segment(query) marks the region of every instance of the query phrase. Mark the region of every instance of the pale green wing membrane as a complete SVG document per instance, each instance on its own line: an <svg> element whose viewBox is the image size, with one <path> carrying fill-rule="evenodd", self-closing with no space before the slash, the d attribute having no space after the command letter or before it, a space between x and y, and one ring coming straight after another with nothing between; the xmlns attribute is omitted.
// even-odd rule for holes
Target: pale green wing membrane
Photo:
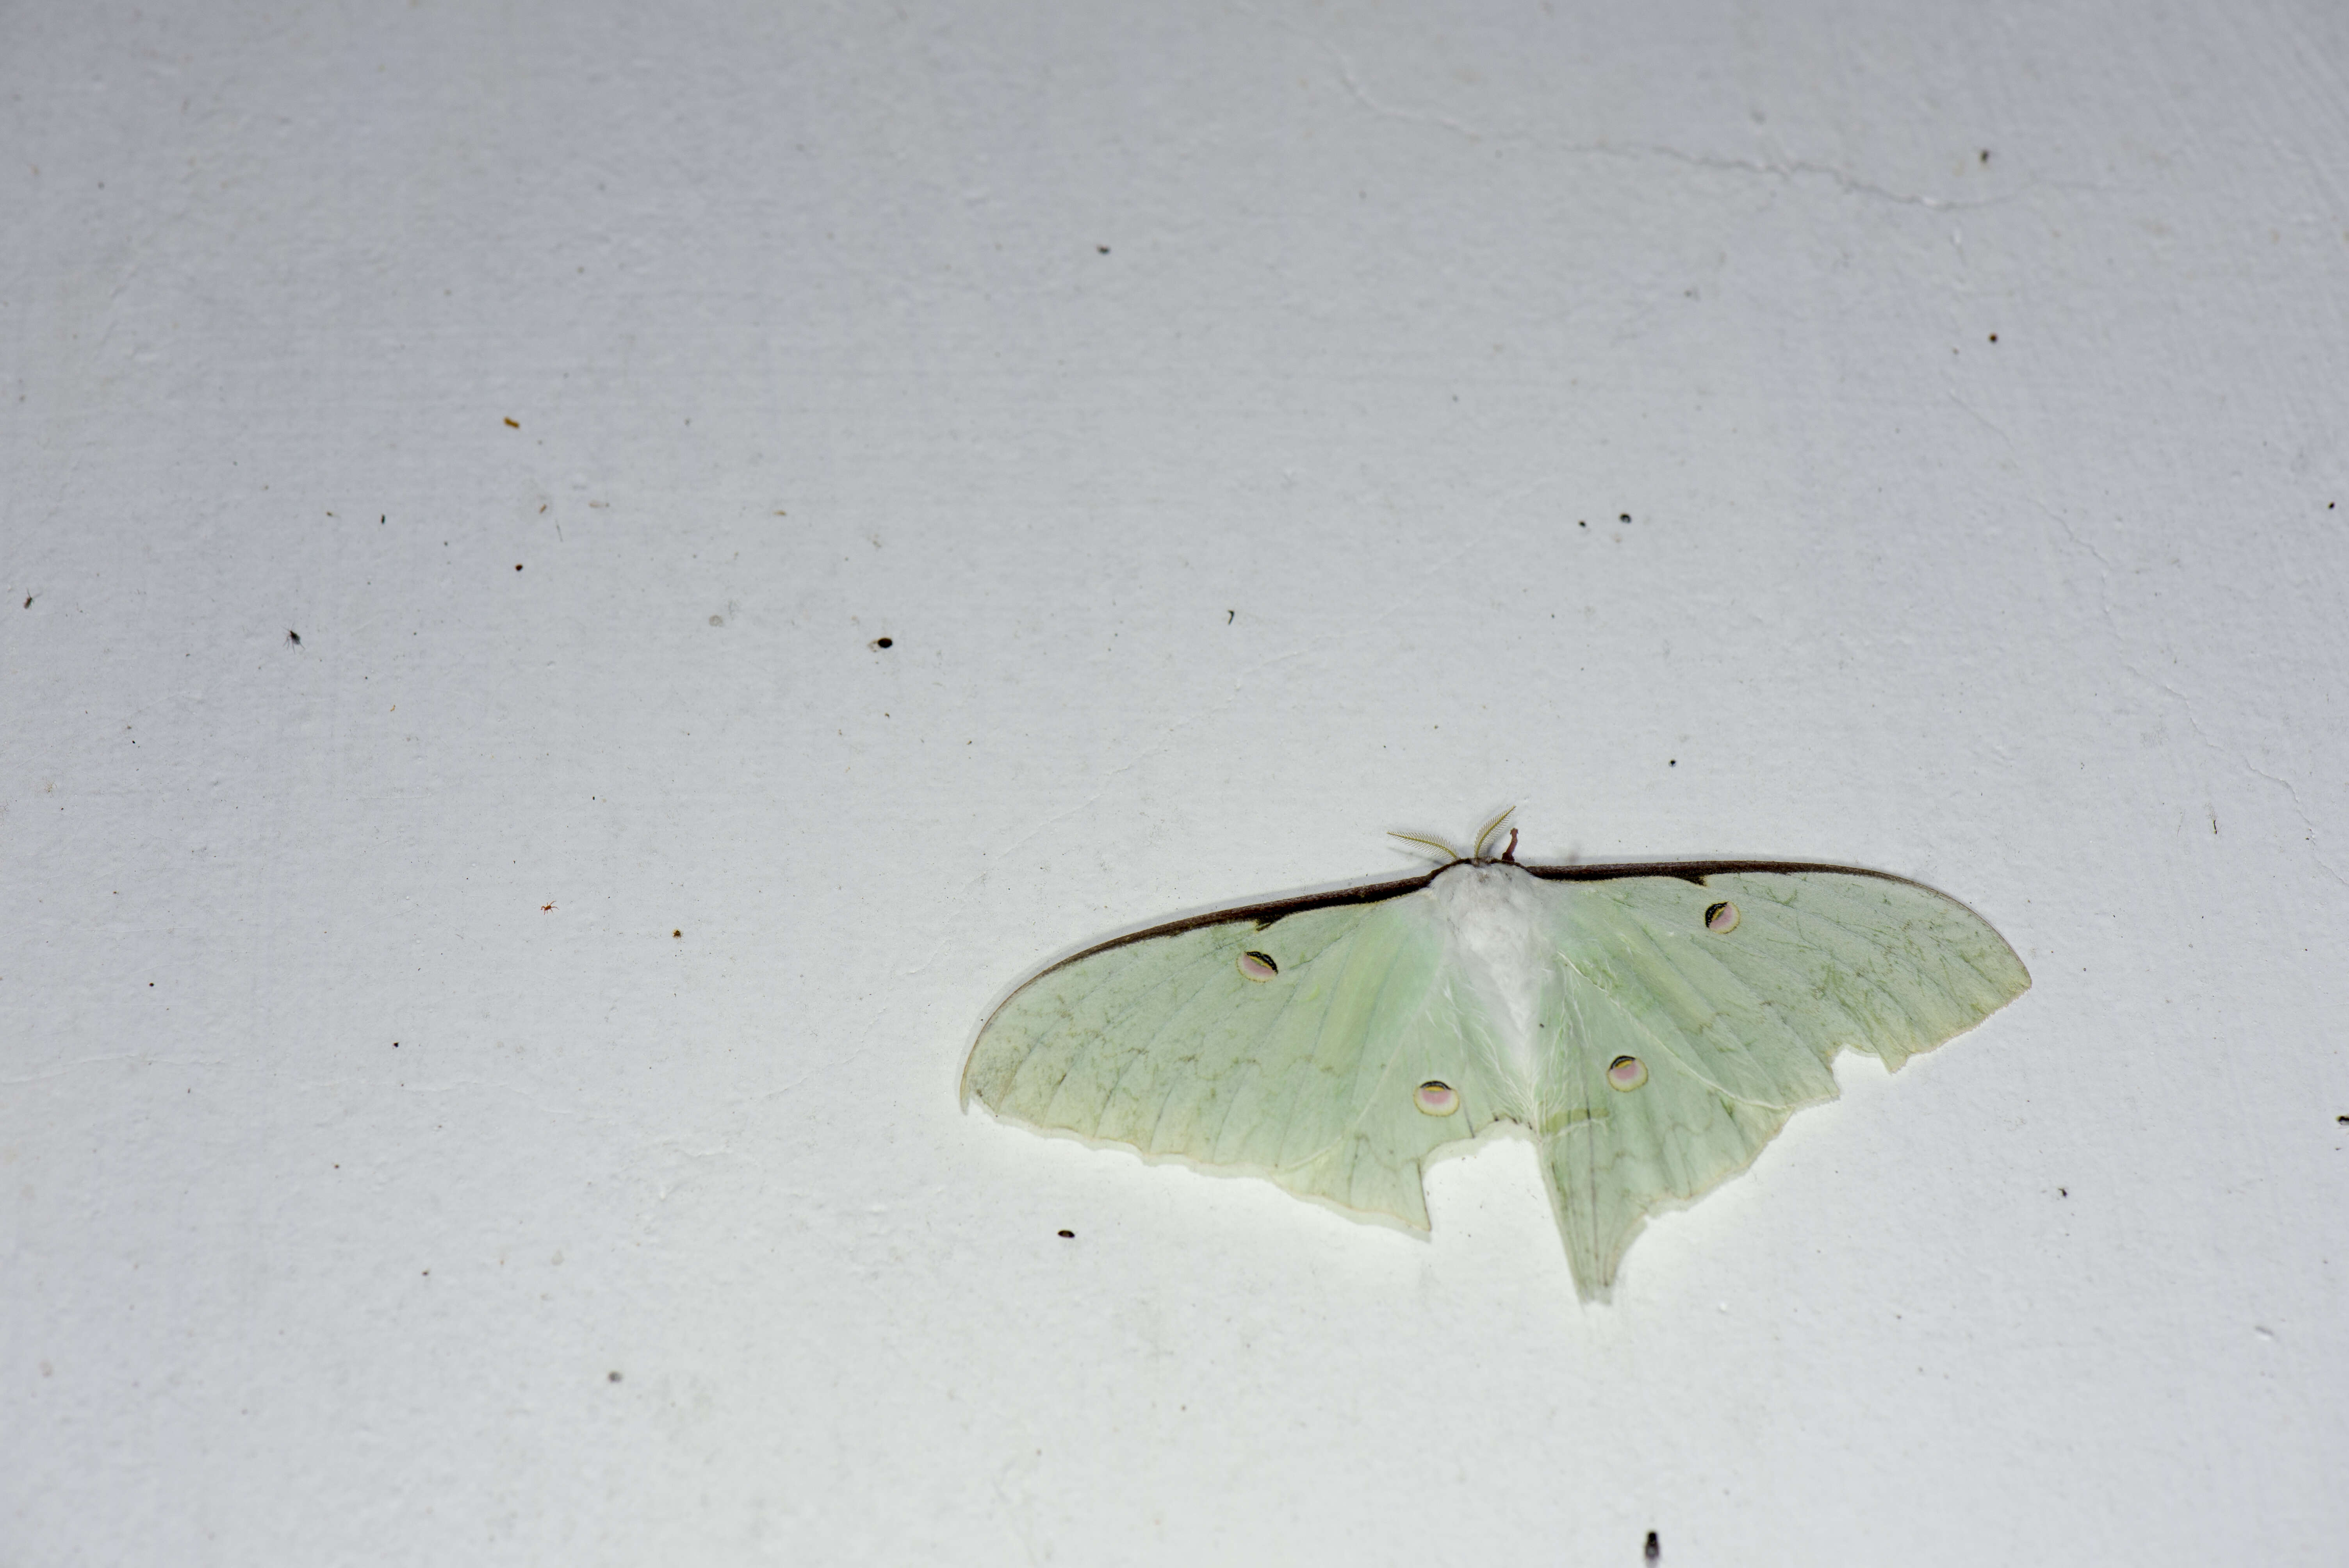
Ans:
<svg viewBox="0 0 2349 1568"><path fill-rule="evenodd" d="M1970 1027L2026 989L2030 978L2006 943L1980 917L1934 890L1868 872L1752 871L1554 882L1549 903L1557 966L1545 996L1543 1055L1557 1084L1544 1098L1544 1161L1578 1286L1586 1297L1605 1295L1622 1254L1651 1211L1689 1202L1749 1165L1795 1108L1835 1097L1830 1061L1842 1047L1876 1053L1890 1068Z"/></svg>
<svg viewBox="0 0 2349 1568"><path fill-rule="evenodd" d="M1258 1172L1299 1193L1426 1227L1419 1164L1438 1145L1471 1137L1495 1118L1498 1097L1479 1063L1482 1014L1446 980L1446 936L1423 890L1377 899L1245 912L1120 940L1048 969L1011 995L984 1026L965 1073L965 1092L1009 1119L1206 1165ZM1416 1094L1421 1084L1440 1084L1457 1098Z"/></svg>

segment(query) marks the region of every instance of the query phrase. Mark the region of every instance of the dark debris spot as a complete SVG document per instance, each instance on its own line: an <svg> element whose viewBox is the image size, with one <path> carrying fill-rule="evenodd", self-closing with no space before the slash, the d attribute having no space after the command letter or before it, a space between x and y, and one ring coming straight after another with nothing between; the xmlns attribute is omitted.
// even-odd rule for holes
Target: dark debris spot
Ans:
<svg viewBox="0 0 2349 1568"><path fill-rule="evenodd" d="M1994 332L1988 335L1988 341L1992 344L1996 344L1999 340L1998 335Z"/></svg>
<svg viewBox="0 0 2349 1568"><path fill-rule="evenodd" d="M1661 1558L1661 1547L1658 1532L1652 1530L1647 1532L1643 1547L1643 1559L1650 1563L1659 1562Z"/></svg>
<svg viewBox="0 0 2349 1568"><path fill-rule="evenodd" d="M1619 514L1619 521L1622 524L1628 524L1631 523L1633 520L1631 514L1627 513Z"/></svg>
<svg viewBox="0 0 2349 1568"><path fill-rule="evenodd" d="M503 423L510 428L519 429L520 426L517 420L508 417L503 419Z"/></svg>
<svg viewBox="0 0 2349 1568"><path fill-rule="evenodd" d="M1979 163L1987 164L1992 159L1992 150L1984 149L1979 152Z"/></svg>
<svg viewBox="0 0 2349 1568"><path fill-rule="evenodd" d="M293 645L300 645L301 639L297 632L289 629L286 634L289 644Z"/></svg>
<svg viewBox="0 0 2349 1568"><path fill-rule="evenodd" d="M623 1373L617 1369L607 1372L607 1381L614 1384L620 1383L623 1379Z"/></svg>
<svg viewBox="0 0 2349 1568"><path fill-rule="evenodd" d="M518 573L523 571L523 567L522 563L515 563L514 570Z"/></svg>
<svg viewBox="0 0 2349 1568"><path fill-rule="evenodd" d="M885 635L874 640L867 645L874 650L885 650L894 646L894 638Z"/></svg>
<svg viewBox="0 0 2349 1568"><path fill-rule="evenodd" d="M673 929L672 934L673 938L681 938L682 934L681 929Z"/></svg>
<svg viewBox="0 0 2349 1568"><path fill-rule="evenodd" d="M2345 1125L2349 1125L2349 1114L2336 1116L2336 1122Z"/></svg>
<svg viewBox="0 0 2349 1568"><path fill-rule="evenodd" d="M1111 254L1111 248L1106 245L1097 245L1097 253L1103 255Z"/></svg>
<svg viewBox="0 0 2349 1568"><path fill-rule="evenodd" d="M1061 1229L1057 1232L1058 1236L1063 1239L1074 1239L1075 1233L1071 1229Z"/></svg>

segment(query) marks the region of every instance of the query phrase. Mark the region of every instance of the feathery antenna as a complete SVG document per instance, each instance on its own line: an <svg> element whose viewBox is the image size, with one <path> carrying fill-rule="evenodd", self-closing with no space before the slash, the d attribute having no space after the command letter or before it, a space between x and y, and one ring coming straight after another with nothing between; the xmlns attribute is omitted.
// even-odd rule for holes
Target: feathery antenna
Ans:
<svg viewBox="0 0 2349 1568"><path fill-rule="evenodd" d="M1474 852L1470 858L1481 860L1487 841L1515 810L1514 804L1490 820L1475 837Z"/></svg>
<svg viewBox="0 0 2349 1568"><path fill-rule="evenodd" d="M1391 831L1388 835L1439 851L1446 857L1448 861L1457 861L1465 858L1449 845L1440 841L1408 833Z"/></svg>

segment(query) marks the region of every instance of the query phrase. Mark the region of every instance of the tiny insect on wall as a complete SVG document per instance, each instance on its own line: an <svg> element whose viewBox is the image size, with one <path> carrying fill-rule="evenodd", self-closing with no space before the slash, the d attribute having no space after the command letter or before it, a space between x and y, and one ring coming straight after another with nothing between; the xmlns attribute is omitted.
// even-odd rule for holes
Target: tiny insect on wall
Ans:
<svg viewBox="0 0 2349 1568"><path fill-rule="evenodd" d="M1397 834L1445 858L1423 875L1197 915L1112 939L1049 966L1019 986L980 1026L961 1088L1006 1120L1270 1180L1296 1193L1425 1230L1422 1170L1431 1153L1507 1120L1534 1136L1578 1293L1604 1300L1626 1249L1652 1212L1692 1201L1747 1167L1797 1109L1836 1097L1831 1060L1846 1047L1875 1054L1889 1069L1970 1028L2029 987L2025 967L1988 923L1942 892L1884 872L1821 863L1730 861L1596 865L1517 863L1515 830L1500 855L1485 854L1506 812L1460 853L1440 841Z"/></svg>

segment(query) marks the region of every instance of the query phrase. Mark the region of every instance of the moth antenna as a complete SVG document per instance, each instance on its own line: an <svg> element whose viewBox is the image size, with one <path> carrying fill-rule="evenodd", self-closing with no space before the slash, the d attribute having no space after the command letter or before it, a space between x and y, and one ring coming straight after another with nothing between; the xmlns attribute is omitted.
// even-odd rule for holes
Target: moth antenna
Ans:
<svg viewBox="0 0 2349 1568"><path fill-rule="evenodd" d="M1446 857L1448 861L1456 861L1464 858L1450 846L1443 841L1413 834L1391 831L1388 835L1439 851Z"/></svg>
<svg viewBox="0 0 2349 1568"><path fill-rule="evenodd" d="M1475 849L1471 858L1482 859L1485 846L1487 841L1515 810L1514 804L1490 820L1476 836Z"/></svg>

